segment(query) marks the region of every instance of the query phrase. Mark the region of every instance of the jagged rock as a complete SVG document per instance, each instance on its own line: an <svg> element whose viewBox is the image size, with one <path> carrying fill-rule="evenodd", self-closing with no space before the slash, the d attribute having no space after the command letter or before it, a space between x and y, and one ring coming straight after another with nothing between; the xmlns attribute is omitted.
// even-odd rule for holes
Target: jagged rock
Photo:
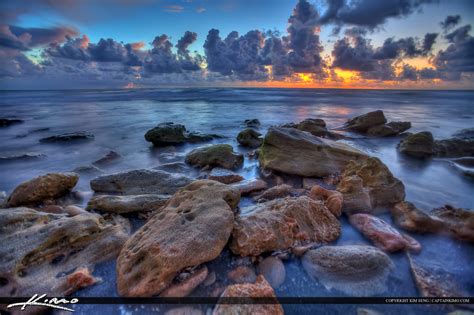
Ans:
<svg viewBox="0 0 474 315"><path fill-rule="evenodd" d="M14 119L4 118L0 118L0 127L7 127L12 125L15 124L23 123L24 121L20 119Z"/></svg>
<svg viewBox="0 0 474 315"><path fill-rule="evenodd" d="M180 189L168 202L161 212L150 218L125 244L117 260L117 284L119 294L123 296L152 296L160 293L169 285L177 274L185 268L199 265L214 259L219 255L226 244L232 231L234 218L233 211L241 198L239 192L228 185L209 180L198 180Z"/></svg>
<svg viewBox="0 0 474 315"><path fill-rule="evenodd" d="M314 199L319 199L323 200L327 208L337 217L338 217L342 214L343 196L339 191L334 191L328 190L318 185L316 185L311 188L310 192L310 196Z"/></svg>
<svg viewBox="0 0 474 315"><path fill-rule="evenodd" d="M341 175L341 180L336 189L343 194L343 211L348 213L359 212L369 212L374 208L382 206L392 205L404 200L405 196L405 192L403 183L392 175L389 169L377 158L372 157L361 161L353 161L349 162Z"/></svg>
<svg viewBox="0 0 474 315"><path fill-rule="evenodd" d="M242 181L244 178L238 174L230 170L224 168L216 167L211 170L211 171L208 176L208 179L217 181L226 184L230 184Z"/></svg>
<svg viewBox="0 0 474 315"><path fill-rule="evenodd" d="M189 177L179 174L174 174L159 170L143 169L139 169L101 176L94 179L90 182L91 188L96 192L104 193L135 194L173 194L180 188L188 184L192 181Z"/></svg>
<svg viewBox="0 0 474 315"><path fill-rule="evenodd" d="M34 160L43 159L47 157L45 154L39 153L30 152L30 153L19 154L13 155L0 156L0 162L10 162L17 161Z"/></svg>
<svg viewBox="0 0 474 315"><path fill-rule="evenodd" d="M285 266L279 258L273 256L269 256L259 263L258 268L258 273L263 275L270 285L275 289L279 288L285 281L286 275Z"/></svg>
<svg viewBox="0 0 474 315"><path fill-rule="evenodd" d="M90 200L87 206L87 210L95 210L116 213L122 213L143 212L154 211L159 209L166 204L170 197L170 195L149 194L143 195L127 195L123 196L119 195L94 195Z"/></svg>
<svg viewBox="0 0 474 315"><path fill-rule="evenodd" d="M376 111L370 112L353 118L347 121L344 128L360 132L367 132L368 129L372 127L385 124L387 121L382 110L378 110Z"/></svg>
<svg viewBox="0 0 474 315"><path fill-rule="evenodd" d="M239 144L246 147L255 148L259 147L262 144L263 140L261 137L263 135L251 128L247 128L239 133L237 136L237 140Z"/></svg>
<svg viewBox="0 0 474 315"><path fill-rule="evenodd" d="M297 189L292 187L292 186L286 184L282 184L270 188L266 190L262 193L254 198L257 202L262 202L281 198L288 197L295 197L299 196L304 195L305 191L304 189Z"/></svg>
<svg viewBox="0 0 474 315"><path fill-rule="evenodd" d="M206 265L198 270L188 278L180 283L173 284L162 292L159 297L185 297L192 293L192 291L202 283L207 278L208 274L208 270Z"/></svg>
<svg viewBox="0 0 474 315"><path fill-rule="evenodd" d="M411 123L409 122L388 122L390 123L375 126L371 127L367 130L367 134L373 136L379 136L383 137L394 136L399 134L411 128Z"/></svg>
<svg viewBox="0 0 474 315"><path fill-rule="evenodd" d="M117 160L121 159L121 155L118 153L114 151L109 151L105 156L99 159L92 163L92 165L97 166L105 166L112 163L117 161Z"/></svg>
<svg viewBox="0 0 474 315"><path fill-rule="evenodd" d="M73 169L72 172L84 174L91 174L89 175L96 174L103 174L104 172L104 171L97 167L93 165L83 165L85 166L80 166Z"/></svg>
<svg viewBox="0 0 474 315"><path fill-rule="evenodd" d="M416 208L411 202L403 201L393 206L391 210L391 215L396 225L406 230L414 232L423 233L435 233L440 232L443 228L443 224L442 220L431 216L423 211Z"/></svg>
<svg viewBox="0 0 474 315"><path fill-rule="evenodd" d="M276 304L217 304L213 312L213 315L231 315L248 314L271 315L284 315L283 309L280 305L272 288L263 276L258 276L254 284L244 283L246 284L236 284L228 286L222 294L221 298L256 298L260 297L269 299L274 298Z"/></svg>
<svg viewBox="0 0 474 315"><path fill-rule="evenodd" d="M264 181L260 179L253 178L253 179L244 180L236 183L231 184L231 186L239 190L242 196L243 195L249 194L253 192L262 190L267 188L267 183Z"/></svg>
<svg viewBox="0 0 474 315"><path fill-rule="evenodd" d="M50 136L39 140L42 143L67 142L72 141L87 141L92 140L94 139L94 135L90 133L82 131L78 132L66 133L63 134Z"/></svg>
<svg viewBox="0 0 474 315"><path fill-rule="evenodd" d="M407 238L401 234L387 223L381 219L366 213L358 213L350 216L349 219L350 223L367 238L373 242L376 247L388 252L394 252L405 249L417 251L422 247L417 241L410 237Z"/></svg>
<svg viewBox="0 0 474 315"><path fill-rule="evenodd" d="M305 132L291 128L273 127L267 132L259 154L259 160L262 168L305 177L323 177L335 173L341 172L348 162L352 160L362 160L367 158L366 154L348 145L331 140L317 137Z"/></svg>
<svg viewBox="0 0 474 315"><path fill-rule="evenodd" d="M118 253L129 235L130 227L128 220L118 216L103 217L96 214L85 212L72 217L65 214L51 214L27 208L11 208L0 211L0 277L0 295L5 297L10 296L24 297L39 293L51 296L60 296L71 293L89 283L93 283L82 267L92 271L95 264L114 258Z"/></svg>
<svg viewBox="0 0 474 315"><path fill-rule="evenodd" d="M193 143L212 140L217 135L207 135L194 132L192 133L188 133L184 125L179 124L175 124L171 122L167 122L157 125L155 128L149 129L145 135L145 141L152 142L154 146L164 146L184 143L189 142Z"/></svg>
<svg viewBox="0 0 474 315"><path fill-rule="evenodd" d="M394 267L392 262L386 254L372 246L352 245L344 246L325 246L307 251L302 260L303 267L309 275L315 278L329 290L334 289L341 291L349 295L368 296L382 293L386 291L386 281L391 270Z"/></svg>
<svg viewBox="0 0 474 315"><path fill-rule="evenodd" d="M78 174L72 173L48 173L24 182L17 186L8 198L7 203L7 207L14 207L24 205L32 205L37 204L49 199L55 199L63 196L69 192L76 184L79 178Z"/></svg>
<svg viewBox="0 0 474 315"><path fill-rule="evenodd" d="M248 266L237 266L237 267L229 272L227 276L232 282L237 283L251 283L255 282L256 278L256 274L253 268L252 268Z"/></svg>
<svg viewBox="0 0 474 315"><path fill-rule="evenodd" d="M468 129L463 129L453 134L453 138L457 138L461 139L470 140L474 139L474 128L466 128Z"/></svg>
<svg viewBox="0 0 474 315"><path fill-rule="evenodd" d="M252 128L259 128L261 124L259 120L257 119L247 119L244 121L244 125L247 127Z"/></svg>
<svg viewBox="0 0 474 315"><path fill-rule="evenodd" d="M228 169L235 169L241 167L243 164L244 158L242 154L234 152L232 146L227 144L215 144L217 145L212 145L198 148L193 150L186 155L185 161L190 164L194 166L202 167L211 166L216 166Z"/></svg>
<svg viewBox="0 0 474 315"><path fill-rule="evenodd" d="M280 250L289 248L298 243L310 241L323 243L332 241L338 238L340 234L340 223L329 210L322 203L305 196L295 198L288 197L283 199L277 199L262 203L250 206L240 209L240 213L235 220L230 247L234 254L242 256L257 256L265 252Z"/></svg>

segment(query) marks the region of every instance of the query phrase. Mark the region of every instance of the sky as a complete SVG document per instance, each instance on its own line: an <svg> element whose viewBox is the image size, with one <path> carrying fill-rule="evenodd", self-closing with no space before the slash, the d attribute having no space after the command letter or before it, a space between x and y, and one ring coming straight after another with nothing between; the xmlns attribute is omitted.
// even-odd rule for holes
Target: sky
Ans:
<svg viewBox="0 0 474 315"><path fill-rule="evenodd" d="M259 0L100 0L1 0L0 5L0 89L77 89L86 88L211 87L357 88L415 89L474 89L474 37L471 29L474 19L474 0Z"/></svg>

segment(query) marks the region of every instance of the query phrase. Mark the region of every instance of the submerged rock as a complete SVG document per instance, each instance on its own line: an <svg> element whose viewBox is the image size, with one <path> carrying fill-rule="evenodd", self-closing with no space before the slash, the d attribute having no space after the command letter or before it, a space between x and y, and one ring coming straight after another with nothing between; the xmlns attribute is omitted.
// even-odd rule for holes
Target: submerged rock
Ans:
<svg viewBox="0 0 474 315"><path fill-rule="evenodd" d="M265 298L269 299L274 298L276 303L268 304L222 304L218 303L213 311L213 315L229 315L248 314L271 315L282 315L284 314L283 310L276 297L275 293L270 285L263 276L259 276L253 284L248 283L242 284L236 284L228 286L222 294L221 298Z"/></svg>
<svg viewBox="0 0 474 315"><path fill-rule="evenodd" d="M90 200L87 206L87 210L95 210L107 212L118 213L147 212L156 211L166 204L170 197L170 195L149 194L143 195L127 195L123 196L119 195L94 195Z"/></svg>
<svg viewBox="0 0 474 315"><path fill-rule="evenodd" d="M385 124L387 121L382 110L378 110L376 111L370 112L353 118L347 121L344 128L360 132L367 132L368 129L372 127Z"/></svg>
<svg viewBox="0 0 474 315"><path fill-rule="evenodd" d="M335 173L341 172L350 160L362 160L367 158L366 154L348 145L327 139L317 137L305 132L291 128L273 127L267 132L259 154L259 159L261 167L285 173L307 177L323 177Z"/></svg>
<svg viewBox="0 0 474 315"><path fill-rule="evenodd" d="M367 134L373 136L378 136L383 137L394 136L399 134L411 128L411 123L409 122L389 122L389 123L381 125L379 125L371 127L367 130Z"/></svg>
<svg viewBox="0 0 474 315"><path fill-rule="evenodd" d="M214 167L211 171L208 176L208 179L217 181L226 184L230 184L242 181L244 178L240 175L239 174L227 169L218 167Z"/></svg>
<svg viewBox="0 0 474 315"><path fill-rule="evenodd" d="M7 127L12 125L15 124L23 123L24 121L20 119L14 119L4 118L0 118L0 127Z"/></svg>
<svg viewBox="0 0 474 315"><path fill-rule="evenodd" d="M405 191L403 183L392 174L386 165L381 162L378 158L372 157L359 161L352 161L348 163L341 176L341 180L336 189L343 194L343 210L348 213L359 212L370 212L371 209L382 206L392 205L404 200L405 196Z"/></svg>
<svg viewBox="0 0 474 315"><path fill-rule="evenodd" d="M84 174L91 174L89 175L96 174L102 174L105 172L96 166L92 165L85 165L83 166L79 166L73 169L72 172Z"/></svg>
<svg viewBox="0 0 474 315"><path fill-rule="evenodd" d="M278 258L273 256L269 256L259 263L258 268L258 273L264 276L271 286L275 289L279 288L285 281L286 275L285 267L282 261Z"/></svg>
<svg viewBox="0 0 474 315"><path fill-rule="evenodd" d="M314 199L319 199L323 200L327 208L337 217L341 216L342 212L343 198L343 194L338 191L334 191L328 190L318 185L316 185L311 188L310 192L310 196Z"/></svg>
<svg viewBox="0 0 474 315"><path fill-rule="evenodd" d="M173 194L182 187L190 183L193 180L185 175L169 173L161 170L143 169L139 169L101 176L94 179L90 182L90 186L95 192L106 193L115 193L131 195L137 194Z"/></svg>
<svg viewBox="0 0 474 315"><path fill-rule="evenodd" d="M44 175L36 177L30 180L24 182L17 186L8 198L7 203L7 207L14 207L22 205L32 205L40 203L46 200L56 199L65 195L73 189L79 179L78 175L74 173L49 173Z"/></svg>
<svg viewBox="0 0 474 315"><path fill-rule="evenodd" d="M261 137L263 135L251 128L247 128L239 133L237 136L237 140L239 144L246 147L255 148L259 147L262 144L263 140Z"/></svg>
<svg viewBox="0 0 474 315"><path fill-rule="evenodd" d="M394 252L405 249L418 251L422 247L419 243L411 237L407 238L401 234L387 223L381 219L369 214L361 213L351 215L349 218L350 223L367 238L373 242L376 247L388 252Z"/></svg>
<svg viewBox="0 0 474 315"><path fill-rule="evenodd" d="M233 211L240 200L240 193L228 185L208 180L198 180L182 188L171 198L162 212L153 216L127 241L122 250L117 261L117 285L119 294L123 296L137 296L144 297L158 294L168 287L177 274L185 268L199 265L214 259L219 255L226 244L232 232L234 217Z"/></svg>
<svg viewBox="0 0 474 315"><path fill-rule="evenodd" d="M252 179L245 180L235 183L231 184L231 186L239 190L242 196L243 195L249 194L253 192L262 190L267 188L267 183L260 179L254 178Z"/></svg>
<svg viewBox="0 0 474 315"><path fill-rule="evenodd" d="M244 125L247 127L252 128L259 128L261 124L259 120L257 119L247 119L244 121Z"/></svg>
<svg viewBox="0 0 474 315"><path fill-rule="evenodd" d="M443 221L446 232L452 235L456 238L465 241L474 242L474 211L460 208L456 208L449 205L444 206L439 208L433 209L431 213L434 217L438 218Z"/></svg>
<svg viewBox="0 0 474 315"><path fill-rule="evenodd" d="M190 164L194 166L202 167L211 166L216 166L228 169L235 169L241 167L243 164L244 158L242 154L234 152L232 146L227 144L216 144L195 149L190 152L186 155L185 161Z"/></svg>
<svg viewBox="0 0 474 315"><path fill-rule="evenodd" d="M383 252L371 246L353 245L345 246L325 246L310 250L306 252L302 259L303 266L307 273L325 286L327 290L335 289L349 295L368 296L384 293L387 289L386 284L390 271L394 267L392 262L388 256Z"/></svg>
<svg viewBox="0 0 474 315"><path fill-rule="evenodd" d="M43 159L47 157L45 154L39 153L30 152L28 153L18 154L12 155L0 156L0 162L12 162L17 161L34 160Z"/></svg>
<svg viewBox="0 0 474 315"><path fill-rule="evenodd" d="M117 161L117 160L121 159L121 155L118 153L114 151L109 151L105 156L99 159L92 163L92 165L97 166L105 166Z"/></svg>
<svg viewBox="0 0 474 315"><path fill-rule="evenodd" d="M257 256L265 252L287 249L295 245L295 243L312 242L318 242L325 243L330 242L338 238L340 234L340 224L336 217L322 203L305 196L294 198L277 199L243 208L235 220L230 247L234 254L242 256Z"/></svg>
<svg viewBox="0 0 474 315"><path fill-rule="evenodd" d="M158 125L154 128L148 130L144 137L146 141L153 143L154 146L165 146L169 145L182 144L188 142L193 143L212 140L217 135L209 135L197 133L196 132L190 133L187 132L185 126L180 124L176 124L171 122L166 122Z"/></svg>
<svg viewBox="0 0 474 315"><path fill-rule="evenodd" d="M440 140L435 140L430 132L425 131L410 135L403 139L398 145L398 150L403 153L411 156L424 158L433 156L438 157L455 157L474 156L474 140L471 138L455 138Z"/></svg>
<svg viewBox="0 0 474 315"><path fill-rule="evenodd" d="M42 143L67 142L72 141L85 141L92 140L94 139L94 135L90 133L82 131L78 132L66 133L63 134L50 136L39 140Z"/></svg>
<svg viewBox="0 0 474 315"><path fill-rule="evenodd" d="M200 285L207 278L208 274L208 270L206 265L193 273L190 277L179 283L173 284L161 293L159 297L185 297L192 293L192 291Z"/></svg>
<svg viewBox="0 0 474 315"><path fill-rule="evenodd" d="M62 214L50 214L26 208L11 208L0 211L0 243L0 278L1 282L0 291L1 296L17 296L24 297L39 293L54 296L60 296L71 293L87 284L91 284L95 282L83 268L93 269L94 265L116 257L122 246L129 236L130 226L127 220L119 216L105 218L96 214L85 212L72 217Z"/></svg>

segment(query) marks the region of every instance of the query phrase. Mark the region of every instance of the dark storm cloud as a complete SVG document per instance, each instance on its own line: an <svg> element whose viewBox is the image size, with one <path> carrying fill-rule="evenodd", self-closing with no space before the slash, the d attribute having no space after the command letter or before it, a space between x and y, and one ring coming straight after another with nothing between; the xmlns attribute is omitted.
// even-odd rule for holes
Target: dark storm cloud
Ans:
<svg viewBox="0 0 474 315"><path fill-rule="evenodd" d="M411 37L404 38L397 40L393 38L389 38L384 41L383 46L376 49L374 56L375 59L392 59L397 58L403 56L413 58L411 57L425 56L430 53L438 35L437 33L427 33L424 37L422 42L417 41L415 38Z"/></svg>
<svg viewBox="0 0 474 315"><path fill-rule="evenodd" d="M418 79L418 73L417 69L412 66L405 64L402 69L401 73L399 75L399 79L404 80L417 81Z"/></svg>
<svg viewBox="0 0 474 315"><path fill-rule="evenodd" d="M196 41L197 37L197 33L189 31L186 31L182 38L178 40L178 43L176 44L177 52L180 55L186 56L190 54L188 49L189 45L190 45Z"/></svg>
<svg viewBox="0 0 474 315"><path fill-rule="evenodd" d="M455 15L453 16L447 16L444 21L440 22L441 26L445 32L452 28L458 25L461 20L461 16L459 15Z"/></svg>
<svg viewBox="0 0 474 315"><path fill-rule="evenodd" d="M0 25L0 46L22 50L27 50L31 48L53 43L62 43L69 37L78 35L78 31L72 28L68 27L38 28L26 28L10 25Z"/></svg>

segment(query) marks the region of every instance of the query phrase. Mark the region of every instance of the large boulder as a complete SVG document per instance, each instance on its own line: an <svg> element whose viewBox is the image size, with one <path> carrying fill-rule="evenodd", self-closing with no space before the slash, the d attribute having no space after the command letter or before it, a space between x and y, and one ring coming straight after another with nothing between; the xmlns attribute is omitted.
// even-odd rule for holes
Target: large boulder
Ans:
<svg viewBox="0 0 474 315"><path fill-rule="evenodd" d="M80 178L76 173L48 173L24 182L17 186L8 198L7 203L7 207L14 207L24 205L34 205L42 202L46 200L55 199L63 196L70 192Z"/></svg>
<svg viewBox="0 0 474 315"><path fill-rule="evenodd" d="M344 246L325 246L307 251L302 260L303 267L310 276L319 280L328 290L333 289L344 292L349 295L368 296L382 293L386 291L386 283L389 274L394 267L392 262L388 256L383 252L372 246L350 245Z"/></svg>
<svg viewBox="0 0 474 315"><path fill-rule="evenodd" d="M137 169L139 170L134 170L101 176L91 180L90 185L95 192L132 195L137 194L173 194L180 188L188 184L192 181L189 177L179 174L174 174L159 170L145 169Z"/></svg>
<svg viewBox="0 0 474 315"><path fill-rule="evenodd" d="M282 199L277 199L253 205L240 209L240 213L235 220L230 247L234 254L242 256L257 256L265 252L287 249L298 243L315 242L328 243L338 238L340 234L340 224L336 217L326 208L322 202L316 201L306 196L296 197L297 198L289 197Z"/></svg>
<svg viewBox="0 0 474 315"><path fill-rule="evenodd" d="M150 211L156 211L166 204L171 195L147 194L142 195L95 195L88 201L87 210L96 210L105 212L118 213L147 212Z"/></svg>
<svg viewBox="0 0 474 315"><path fill-rule="evenodd" d="M366 154L346 144L314 136L306 132L291 128L273 127L268 130L259 154L260 165L264 168L282 172L284 173L308 177L323 177L335 173L341 172L350 160L362 160L367 158Z"/></svg>
<svg viewBox="0 0 474 315"><path fill-rule="evenodd" d="M371 127L367 130L367 134L373 136L378 136L383 137L394 136L399 134L411 128L411 123L409 122L388 122L390 123L375 126Z"/></svg>
<svg viewBox="0 0 474 315"><path fill-rule="evenodd" d="M259 276L254 283L234 284L227 287L220 297L225 298L265 298L268 300L274 299L275 303L267 304L238 304L218 303L213 312L213 315L237 315L248 314L271 315L284 315L283 309L280 304L279 304L274 291L270 285L263 276Z"/></svg>
<svg viewBox="0 0 474 315"><path fill-rule="evenodd" d="M232 231L234 218L233 211L241 198L238 191L227 185L209 180L200 180L192 183L179 190L169 201L159 214L155 215L132 236L125 244L117 260L117 283L119 295L128 296L146 297L158 294L171 284L176 275L183 269L199 265L217 258L228 241Z"/></svg>
<svg viewBox="0 0 474 315"><path fill-rule="evenodd" d="M255 148L259 147L262 143L262 137L261 139L262 134L251 128L247 128L240 132L237 136L237 140L239 144L246 147Z"/></svg>
<svg viewBox="0 0 474 315"><path fill-rule="evenodd" d="M11 208L0 211L0 273L0 295L4 297L10 296L23 297L38 294L47 294L51 296L61 296L69 294L84 286L83 277L90 279L84 269L92 270L94 265L116 257L125 242L129 236L130 226L127 220L119 216L113 216L103 217L96 214L85 212L71 217L65 214L51 214L27 208Z"/></svg>
<svg viewBox="0 0 474 315"><path fill-rule="evenodd" d="M416 157L428 157L434 155L434 138L430 132L421 132L409 135L399 142L398 146L398 150L403 153L409 155Z"/></svg>
<svg viewBox="0 0 474 315"><path fill-rule="evenodd" d="M187 142L193 143L212 140L214 138L218 136L214 135L209 135L197 133L196 132L188 133L184 125L172 123L173 122L166 122L160 124L153 128L147 131L145 135L145 140L149 142L153 143L154 146L163 146L186 143Z"/></svg>
<svg viewBox="0 0 474 315"><path fill-rule="evenodd" d="M185 161L190 164L194 166L202 167L211 166L216 166L228 169L235 169L241 167L243 164L244 158L242 154L234 152L232 146L228 144L216 144L212 145L198 148L193 150L186 155Z"/></svg>
<svg viewBox="0 0 474 315"><path fill-rule="evenodd" d="M376 111L370 112L353 118L347 121L344 128L360 132L367 132L368 129L372 127L385 124L387 121L382 110L377 110Z"/></svg>
<svg viewBox="0 0 474 315"><path fill-rule="evenodd" d="M421 249L421 245L411 237L402 235L398 231L383 220L372 215L364 213L350 215L349 222L367 238L373 242L376 247L388 252L394 252L405 249L417 251Z"/></svg>
<svg viewBox="0 0 474 315"><path fill-rule="evenodd" d="M404 200L405 196L405 191L403 183L392 175L388 167L375 157L371 157L360 161L353 161L347 164L341 176L341 180L336 189L343 194L343 210L348 213L355 212L368 212L377 207L392 205Z"/></svg>

